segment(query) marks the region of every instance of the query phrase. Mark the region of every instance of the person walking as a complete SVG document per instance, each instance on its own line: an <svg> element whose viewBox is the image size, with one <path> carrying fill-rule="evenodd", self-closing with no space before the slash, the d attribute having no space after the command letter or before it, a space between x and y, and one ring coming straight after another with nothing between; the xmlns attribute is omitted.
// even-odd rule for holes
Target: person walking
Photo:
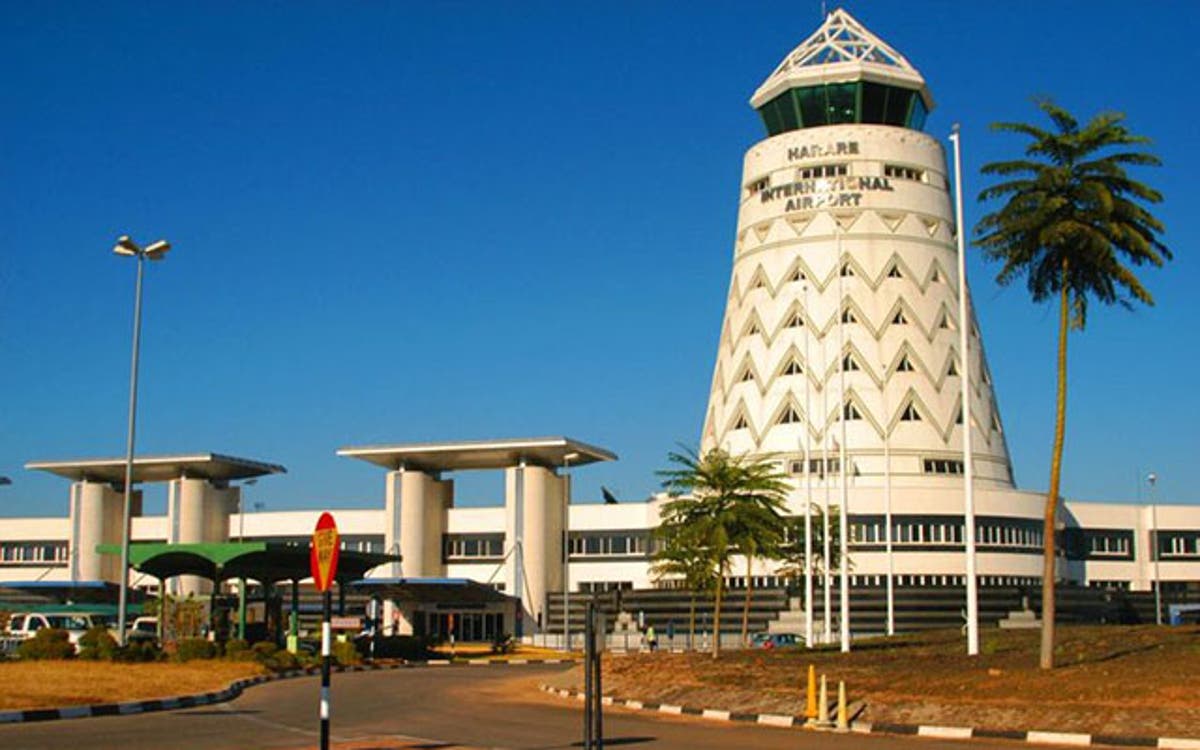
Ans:
<svg viewBox="0 0 1200 750"><path fill-rule="evenodd" d="M650 651L653 652L657 650L657 634L652 624L646 631L646 640Z"/></svg>

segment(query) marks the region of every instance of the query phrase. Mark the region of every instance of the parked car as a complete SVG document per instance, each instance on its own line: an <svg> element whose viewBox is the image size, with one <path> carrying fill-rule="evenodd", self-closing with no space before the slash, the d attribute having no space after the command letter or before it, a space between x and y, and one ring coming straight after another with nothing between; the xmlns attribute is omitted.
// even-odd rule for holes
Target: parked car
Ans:
<svg viewBox="0 0 1200 750"><path fill-rule="evenodd" d="M751 638L751 648L771 649L801 645L802 641L801 637L794 634L786 633L763 633L755 633Z"/></svg>
<svg viewBox="0 0 1200 750"><path fill-rule="evenodd" d="M19 612L11 614L6 635L11 638L23 640L32 638L37 631L43 628L52 628L64 630L68 633L69 642L79 651L79 640L91 627L107 625L103 616L86 613L32 613Z"/></svg>
<svg viewBox="0 0 1200 750"><path fill-rule="evenodd" d="M152 642L156 642L158 637L158 618L144 616L136 618L128 628L127 637L127 641L131 643Z"/></svg>

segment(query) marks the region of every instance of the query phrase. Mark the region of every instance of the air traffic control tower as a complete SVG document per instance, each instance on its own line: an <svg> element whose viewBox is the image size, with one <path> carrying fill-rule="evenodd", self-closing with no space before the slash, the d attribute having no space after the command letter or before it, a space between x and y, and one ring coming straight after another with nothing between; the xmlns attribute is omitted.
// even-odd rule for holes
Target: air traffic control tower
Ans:
<svg viewBox="0 0 1200 750"><path fill-rule="evenodd" d="M904 57L840 8L829 15L819 29L783 59L749 101L764 121L768 137L750 147L745 156L732 274L702 439L702 450L721 447L734 454L769 455L785 459L802 486L804 472L817 484L838 473L842 456L854 487L881 486L885 476L912 487L947 486L963 468L957 305L956 240L945 153L939 141L921 131L934 102L922 76ZM970 354L972 440L978 486L1000 490L1012 487L1009 459L977 326L972 320Z"/></svg>

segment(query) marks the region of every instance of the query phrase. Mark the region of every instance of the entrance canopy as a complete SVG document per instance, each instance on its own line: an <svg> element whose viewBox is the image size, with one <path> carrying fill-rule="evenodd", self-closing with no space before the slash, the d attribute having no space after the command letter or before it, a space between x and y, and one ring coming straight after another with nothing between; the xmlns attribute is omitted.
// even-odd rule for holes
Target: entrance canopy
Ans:
<svg viewBox="0 0 1200 750"><path fill-rule="evenodd" d="M357 590L385 599L422 604L445 604L459 606L467 606L509 601L509 597L489 586L464 578L372 578L351 581L350 586Z"/></svg>
<svg viewBox="0 0 1200 750"><path fill-rule="evenodd" d="M133 463L132 482L166 482L184 477L214 481L242 480L272 474L287 473L283 466L214 453L198 453L160 456L137 456ZM105 482L120 486L124 482L126 458L105 458L59 461L37 461L26 463L26 469L46 471L74 481Z"/></svg>
<svg viewBox="0 0 1200 750"><path fill-rule="evenodd" d="M556 468L568 464L572 467L598 462L616 460L616 455L607 450L565 437L552 437L507 439L487 441L461 441L441 443L417 443L339 448L336 455L360 459L394 471L403 468L429 472L486 469L503 469L520 465L522 461L547 468Z"/></svg>
<svg viewBox="0 0 1200 750"><path fill-rule="evenodd" d="M265 583L272 583L283 580L299 581L310 577L310 549L306 546L267 542L228 542L224 543L170 544L166 543L135 543L130 545L129 562L135 570L162 579L183 575L200 576L216 582L231 579L243 578ZM361 579L370 570L386 563L399 562L402 558L398 555L341 550L335 581L342 584ZM118 544L97 545L98 553L119 555L122 551Z"/></svg>

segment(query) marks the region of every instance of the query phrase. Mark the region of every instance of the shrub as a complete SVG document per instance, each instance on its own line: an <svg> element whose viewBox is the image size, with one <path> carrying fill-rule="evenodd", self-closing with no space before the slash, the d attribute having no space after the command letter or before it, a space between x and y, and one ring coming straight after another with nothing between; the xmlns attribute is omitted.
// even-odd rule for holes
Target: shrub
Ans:
<svg viewBox="0 0 1200 750"><path fill-rule="evenodd" d="M90 660L111 660L115 657L118 647L115 639L104 626L94 626L79 638L79 658Z"/></svg>
<svg viewBox="0 0 1200 750"><path fill-rule="evenodd" d="M203 638L185 638L178 641L175 659L182 662L200 659L211 659L215 658L217 651L215 644Z"/></svg>
<svg viewBox="0 0 1200 750"><path fill-rule="evenodd" d="M67 659L75 656L75 646L69 640L69 635L66 630L47 628L42 628L35 633L34 637L22 642L18 648L18 654L21 658L32 660Z"/></svg>
<svg viewBox="0 0 1200 750"><path fill-rule="evenodd" d="M251 650L249 645L245 640L233 639L226 642L224 648L224 658L229 661L250 661L255 659L255 652Z"/></svg>
<svg viewBox="0 0 1200 750"><path fill-rule="evenodd" d="M336 642L332 644L332 655L334 660L338 665L345 666L356 664L362 660L353 642Z"/></svg>
<svg viewBox="0 0 1200 750"><path fill-rule="evenodd" d="M166 658L166 654L154 643L149 641L131 643L123 647L117 647L110 658L114 661L126 663L136 663L160 661Z"/></svg>
<svg viewBox="0 0 1200 750"><path fill-rule="evenodd" d="M379 638L376 642L374 654L375 658L385 658L415 660L424 660L430 658L431 652L425 639L415 636L388 636ZM369 641L365 641L366 647L369 648Z"/></svg>
<svg viewBox="0 0 1200 750"><path fill-rule="evenodd" d="M288 671L300 668L300 663L296 656L285 649L278 649L262 663L269 669L276 671Z"/></svg>
<svg viewBox="0 0 1200 750"><path fill-rule="evenodd" d="M265 664L280 650L275 643L268 641L262 641L255 643L251 649L251 658Z"/></svg>

